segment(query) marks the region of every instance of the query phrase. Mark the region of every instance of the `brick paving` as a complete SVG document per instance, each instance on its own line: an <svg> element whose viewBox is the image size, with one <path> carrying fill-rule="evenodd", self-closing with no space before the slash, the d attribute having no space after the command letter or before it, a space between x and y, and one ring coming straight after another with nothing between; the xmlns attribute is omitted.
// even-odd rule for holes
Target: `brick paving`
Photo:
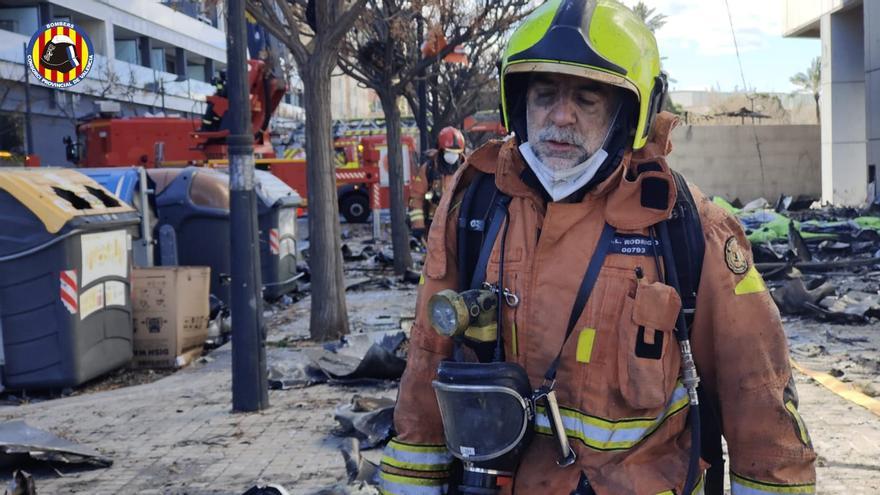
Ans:
<svg viewBox="0 0 880 495"><path fill-rule="evenodd" d="M322 385L301 389L269 391L270 409L259 413L231 414L231 349L229 344L211 353L212 362L196 364L153 383L0 409L0 421L25 419L29 424L101 451L115 461L112 467L104 469L83 469L55 463L54 469L31 465L26 469L34 474L39 494L159 494L168 495L239 494L260 481L280 484L293 494L306 494L347 480L343 459L338 449L341 439L330 432L338 425L332 416L336 406L349 401L353 394L396 397L396 389L385 387L346 387ZM353 331L386 330L409 319L415 296L414 286L405 286L398 289L351 292L347 295ZM285 309L273 308L266 312L271 342L305 339L308 331L308 298ZM382 452L375 450L362 453L376 463ZM3 479L11 479L11 469L0 469Z"/></svg>
<svg viewBox="0 0 880 495"><path fill-rule="evenodd" d="M25 419L30 424L97 449L114 460L113 466L105 469L73 469L61 464L53 464L64 476L48 469L36 470L38 494L239 494L260 480L281 484L297 495L309 493L321 487L345 481L344 463L337 448L340 440L330 432L337 425L332 416L334 407L355 393L353 389L323 385L302 389L270 392L270 409L259 413L231 414L230 350L223 348L213 353L215 361L189 369L150 384L38 403L0 410L0 420ZM394 391L358 388L357 392L391 396Z"/></svg>

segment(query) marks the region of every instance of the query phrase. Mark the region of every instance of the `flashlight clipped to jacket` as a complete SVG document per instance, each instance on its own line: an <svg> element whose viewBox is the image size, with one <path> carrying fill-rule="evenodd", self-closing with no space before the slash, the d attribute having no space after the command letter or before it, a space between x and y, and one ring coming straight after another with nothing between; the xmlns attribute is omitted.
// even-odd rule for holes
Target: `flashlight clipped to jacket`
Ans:
<svg viewBox="0 0 880 495"><path fill-rule="evenodd" d="M439 292L430 298L428 305L429 319L435 331L442 336L451 337L464 336L468 338L482 342L487 342L496 340L497 323L495 315L498 302L498 298L493 291L482 289L468 290L461 293L448 289Z"/></svg>

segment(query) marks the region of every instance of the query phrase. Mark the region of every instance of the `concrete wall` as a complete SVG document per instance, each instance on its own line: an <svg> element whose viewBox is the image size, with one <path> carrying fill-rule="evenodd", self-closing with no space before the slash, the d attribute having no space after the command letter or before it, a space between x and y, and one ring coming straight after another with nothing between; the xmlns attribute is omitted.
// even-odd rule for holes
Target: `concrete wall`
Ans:
<svg viewBox="0 0 880 495"><path fill-rule="evenodd" d="M781 194L792 195L804 194L817 196L821 193L820 170L821 165L820 128L816 125L788 126L681 126L672 133L673 151L669 159L670 166L683 174L707 195L719 195L730 199L739 198L745 202L762 196L773 203ZM757 134L764 166L760 166L755 138Z"/></svg>
<svg viewBox="0 0 880 495"><path fill-rule="evenodd" d="M822 62L821 100L820 98L822 129L822 199L835 204L846 205L858 205L864 203L867 197L867 161L866 130L865 58L862 7L858 7L823 15L821 22Z"/></svg>

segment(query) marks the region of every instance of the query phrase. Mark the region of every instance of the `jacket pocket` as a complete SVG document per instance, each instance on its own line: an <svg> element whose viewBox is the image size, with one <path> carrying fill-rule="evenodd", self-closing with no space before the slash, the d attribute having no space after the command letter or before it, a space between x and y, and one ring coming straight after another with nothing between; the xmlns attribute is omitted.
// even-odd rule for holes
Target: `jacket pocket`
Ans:
<svg viewBox="0 0 880 495"><path fill-rule="evenodd" d="M635 298L627 296L620 321L618 340L618 371L621 395L631 407L638 410L657 409L665 406L674 388L680 362L680 358L675 346L674 326L682 304L679 297L672 287L658 282L650 283L638 283Z"/></svg>

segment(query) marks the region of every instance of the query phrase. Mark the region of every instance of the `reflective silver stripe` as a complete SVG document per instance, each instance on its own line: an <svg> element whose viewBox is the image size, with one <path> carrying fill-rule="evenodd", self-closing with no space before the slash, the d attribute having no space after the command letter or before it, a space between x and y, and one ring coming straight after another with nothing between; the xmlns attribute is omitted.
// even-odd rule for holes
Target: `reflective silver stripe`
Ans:
<svg viewBox="0 0 880 495"><path fill-rule="evenodd" d="M732 495L769 495L792 494L816 494L815 485L810 484L800 485L789 485L767 484L754 481L743 478L731 472L731 491Z"/></svg>
<svg viewBox="0 0 880 495"><path fill-rule="evenodd" d="M425 446L410 445L392 441L385 448L383 462L398 468L416 471L436 471L448 469L453 460L452 456L445 447Z"/></svg>
<svg viewBox="0 0 880 495"><path fill-rule="evenodd" d="M656 430L668 417L686 408L688 401L687 390L680 382L675 389L665 410L653 419L642 419L611 421L594 417L575 411L567 409L562 410L562 419L567 435L580 440L590 447L601 450L623 450L631 448L649 434ZM536 418L536 425L539 432L546 433L550 432L550 420L544 411L539 409Z"/></svg>

